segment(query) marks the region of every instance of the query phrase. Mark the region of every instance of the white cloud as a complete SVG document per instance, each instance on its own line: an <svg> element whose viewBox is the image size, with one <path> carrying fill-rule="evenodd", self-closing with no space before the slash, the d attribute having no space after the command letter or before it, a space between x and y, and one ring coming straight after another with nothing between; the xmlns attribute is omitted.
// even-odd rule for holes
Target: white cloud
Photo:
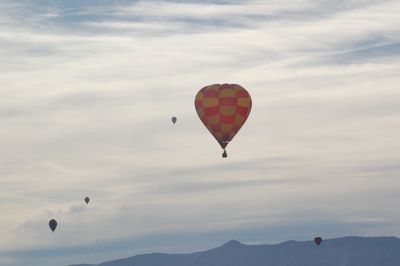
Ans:
<svg viewBox="0 0 400 266"><path fill-rule="evenodd" d="M45 251L54 247L62 253L45 263L53 266L64 254L67 260L76 246L91 247L96 254L96 240L105 243L167 234L219 232L228 229L264 228L268 230L293 225L293 221L306 227L311 215L318 221L334 221L348 233L399 234L395 224L400 217L391 210L397 201L399 142L398 74L400 67L397 50L386 48L399 42L399 4L395 1L350 1L340 5L330 1L245 1L232 4L206 4L142 1L128 7L116 4L105 17L106 7L69 9L37 7L43 11L33 15L25 4L9 5L1 2L0 25L0 75L1 173L0 220L1 249L17 256L14 252ZM193 107L193 96L203 85L235 81L247 88L253 97L253 110L248 121L228 148L229 159L222 161L218 145L199 121ZM54 235L48 233L47 221L56 216L61 226ZM89 208L84 208L83 198L88 194L92 199ZM106 254L131 255L132 250L114 251ZM383 49L382 53L361 54L369 49ZM152 251L152 246L136 246L138 251ZM347 229L348 224L362 224L360 229ZM334 227L327 228L320 225L332 235L338 234ZM178 116L178 123L172 126L170 119L172 115ZM295 236L305 237L299 228ZM6 262L13 266L24 262Z"/></svg>

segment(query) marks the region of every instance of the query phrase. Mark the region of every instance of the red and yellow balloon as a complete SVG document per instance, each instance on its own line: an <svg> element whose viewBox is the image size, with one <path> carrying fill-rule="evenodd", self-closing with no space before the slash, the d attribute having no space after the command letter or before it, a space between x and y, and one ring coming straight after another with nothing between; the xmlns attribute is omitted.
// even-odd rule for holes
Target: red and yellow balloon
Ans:
<svg viewBox="0 0 400 266"><path fill-rule="evenodd" d="M202 122L218 142L224 151L223 157L227 157L225 149L229 143L238 132L247 119L250 113L252 105L251 95L242 87L236 84L213 84L200 89L195 98L195 107L198 115Z"/></svg>

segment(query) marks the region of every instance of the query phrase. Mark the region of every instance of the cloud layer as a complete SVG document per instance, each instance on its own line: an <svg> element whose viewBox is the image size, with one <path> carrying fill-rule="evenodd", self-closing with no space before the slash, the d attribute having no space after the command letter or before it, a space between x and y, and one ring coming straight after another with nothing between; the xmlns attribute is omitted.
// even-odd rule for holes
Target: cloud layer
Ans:
<svg viewBox="0 0 400 266"><path fill-rule="evenodd" d="M290 239L309 239L315 234L332 237L350 234L369 235L398 235L400 216L395 210L399 197L399 104L400 4L396 1L351 0L341 4L335 1L53 1L0 1L0 116L1 176L0 265L63 265L75 263L94 263L118 257L153 251L182 252L209 247L233 238L249 243L274 242ZM194 94L205 85L224 82L237 83L247 88L253 98L253 109L248 121L228 148L229 160L222 160L219 147L197 118L193 105ZM49 232L47 223L53 217L60 222L55 235ZM88 194L92 200L88 206L84 206L83 199ZM170 123L171 116L179 117L176 126Z"/></svg>

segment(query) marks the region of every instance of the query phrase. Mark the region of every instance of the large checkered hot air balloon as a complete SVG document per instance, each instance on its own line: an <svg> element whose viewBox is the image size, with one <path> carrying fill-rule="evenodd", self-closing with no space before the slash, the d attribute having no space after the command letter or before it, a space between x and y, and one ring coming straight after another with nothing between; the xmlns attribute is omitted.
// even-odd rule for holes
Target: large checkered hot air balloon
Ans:
<svg viewBox="0 0 400 266"><path fill-rule="evenodd" d="M228 157L225 148L241 128L247 119L251 110L252 104L250 95L242 86L235 84L213 84L200 89L195 98L195 106L198 116L206 127L215 138L224 150L223 157Z"/></svg>

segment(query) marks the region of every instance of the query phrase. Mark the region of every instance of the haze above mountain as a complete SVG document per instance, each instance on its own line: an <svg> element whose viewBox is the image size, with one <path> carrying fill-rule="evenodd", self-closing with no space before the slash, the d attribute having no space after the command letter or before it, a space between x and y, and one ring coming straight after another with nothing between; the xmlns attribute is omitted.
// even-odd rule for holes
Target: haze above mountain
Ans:
<svg viewBox="0 0 400 266"><path fill-rule="evenodd" d="M338 266L395 266L400 265L400 239L395 237L346 237L342 238L324 240L319 247L312 241L289 241L278 244L270 245L245 245L236 240L232 240L219 247L205 251L186 254L169 254L157 253L142 255L96 264L98 266L266 266L270 265L289 266L319 266L323 265ZM72 266L96 266L93 264L69 265Z"/></svg>

